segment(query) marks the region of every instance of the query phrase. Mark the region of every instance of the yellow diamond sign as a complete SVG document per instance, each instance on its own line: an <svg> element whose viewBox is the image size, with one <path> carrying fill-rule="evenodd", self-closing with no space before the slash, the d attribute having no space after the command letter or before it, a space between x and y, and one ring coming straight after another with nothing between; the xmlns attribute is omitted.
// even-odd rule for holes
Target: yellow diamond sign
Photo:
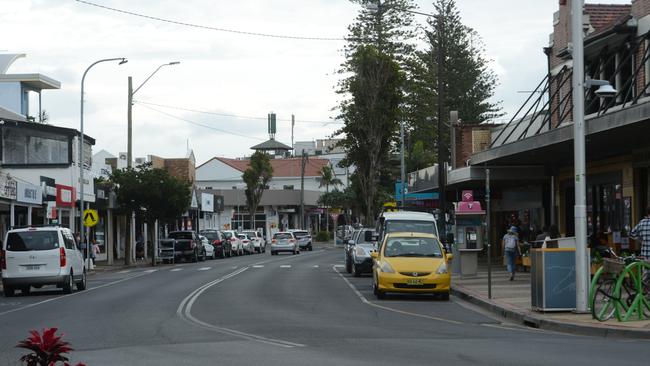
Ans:
<svg viewBox="0 0 650 366"><path fill-rule="evenodd" d="M88 209L83 211L83 222L84 226L88 227L92 227L96 225L97 224L99 220L99 216L97 211L92 209Z"/></svg>

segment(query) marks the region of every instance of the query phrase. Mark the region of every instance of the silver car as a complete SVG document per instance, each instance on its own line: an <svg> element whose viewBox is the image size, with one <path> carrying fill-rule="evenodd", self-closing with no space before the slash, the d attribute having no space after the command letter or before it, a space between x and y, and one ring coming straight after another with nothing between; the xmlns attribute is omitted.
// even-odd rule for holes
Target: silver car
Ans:
<svg viewBox="0 0 650 366"><path fill-rule="evenodd" d="M299 246L301 250L305 250L312 251L312 238L309 232L305 230L293 230L291 231L298 242Z"/></svg>
<svg viewBox="0 0 650 366"><path fill-rule="evenodd" d="M300 248L298 242L296 238L292 232L279 232L274 234L271 244L271 254L274 255L278 254L280 252L290 252L293 254L300 254Z"/></svg>

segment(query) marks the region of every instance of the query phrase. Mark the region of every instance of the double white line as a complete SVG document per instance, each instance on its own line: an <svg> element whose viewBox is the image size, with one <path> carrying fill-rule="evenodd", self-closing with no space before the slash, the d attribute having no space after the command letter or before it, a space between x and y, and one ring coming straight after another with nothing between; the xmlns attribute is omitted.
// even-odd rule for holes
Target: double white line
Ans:
<svg viewBox="0 0 650 366"><path fill-rule="evenodd" d="M177 310L177 315L182 319L205 329L249 340L286 348L305 347L305 345L272 338L268 338L231 329L217 326L204 322L192 316L191 311L193 305L197 298L209 288L246 271L251 267L246 266L230 273L215 280L205 284L192 292L182 300Z"/></svg>

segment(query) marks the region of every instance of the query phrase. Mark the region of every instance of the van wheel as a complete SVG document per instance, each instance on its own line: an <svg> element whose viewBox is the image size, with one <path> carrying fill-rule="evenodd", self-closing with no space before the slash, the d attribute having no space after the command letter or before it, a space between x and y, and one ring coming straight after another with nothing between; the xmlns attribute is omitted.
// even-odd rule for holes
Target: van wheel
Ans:
<svg viewBox="0 0 650 366"><path fill-rule="evenodd" d="M76 284L76 287L78 291L82 291L86 289L86 274L85 270L84 270L81 281Z"/></svg>
<svg viewBox="0 0 650 366"><path fill-rule="evenodd" d="M65 294L69 294L73 293L73 272L71 271L70 273L66 278L65 282L64 282L62 287Z"/></svg>
<svg viewBox="0 0 650 366"><path fill-rule="evenodd" d="M15 296L15 290L13 287L5 286L4 287L4 293L5 297L11 297Z"/></svg>

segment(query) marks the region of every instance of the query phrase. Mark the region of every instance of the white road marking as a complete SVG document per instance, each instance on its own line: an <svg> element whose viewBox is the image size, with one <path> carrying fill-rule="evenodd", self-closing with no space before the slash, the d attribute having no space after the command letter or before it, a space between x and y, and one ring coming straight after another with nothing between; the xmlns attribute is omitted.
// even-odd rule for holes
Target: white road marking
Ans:
<svg viewBox="0 0 650 366"><path fill-rule="evenodd" d="M280 265L280 268L291 268L291 265Z"/></svg>
<svg viewBox="0 0 650 366"><path fill-rule="evenodd" d="M315 265L311 268L319 268L319 265Z"/></svg>
<svg viewBox="0 0 650 366"><path fill-rule="evenodd" d="M203 267L196 270L200 271L206 271L211 269L211 267Z"/></svg>
<svg viewBox="0 0 650 366"><path fill-rule="evenodd" d="M150 273L142 272L138 274L118 280L101 285L92 288L88 288L83 291L78 291L71 294L68 294L38 302L36 303L29 304L19 308L8 310L4 312L0 312L0 316L19 311L23 310L43 304L62 299L73 296L77 296L83 294L102 288L106 287L129 280L144 276Z"/></svg>
<svg viewBox="0 0 650 366"><path fill-rule="evenodd" d="M265 266L263 265L253 265L252 268L262 268Z"/></svg>
<svg viewBox="0 0 650 366"><path fill-rule="evenodd" d="M346 266L338 264L333 266L335 268L343 268Z"/></svg>
<svg viewBox="0 0 650 366"><path fill-rule="evenodd" d="M131 270L123 270L116 273L123 274L131 272Z"/></svg>
<svg viewBox="0 0 650 366"><path fill-rule="evenodd" d="M220 327L204 322L193 317L191 313L191 308L198 297L209 288L237 275L249 269L249 267L243 267L238 270L203 285L195 290L182 300L177 310L177 315L182 319L206 329L226 334L243 338L249 340L287 348L301 347L305 347L305 345L277 339L270 338L242 332L228 328Z"/></svg>
<svg viewBox="0 0 650 366"><path fill-rule="evenodd" d="M174 268L170 270L172 272L181 271L184 269L182 268Z"/></svg>
<svg viewBox="0 0 650 366"><path fill-rule="evenodd" d="M148 273L152 273L158 271L157 269L151 269L147 270L143 271L143 272Z"/></svg>

